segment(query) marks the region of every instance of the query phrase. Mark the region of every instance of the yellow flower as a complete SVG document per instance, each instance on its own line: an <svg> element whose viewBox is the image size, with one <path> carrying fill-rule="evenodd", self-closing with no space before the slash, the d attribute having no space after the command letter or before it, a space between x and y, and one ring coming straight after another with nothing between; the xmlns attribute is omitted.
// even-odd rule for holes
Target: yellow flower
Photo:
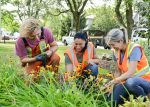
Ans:
<svg viewBox="0 0 150 107"><path fill-rule="evenodd" d="M43 68L42 66L40 69L40 72L44 72L45 70L44 66Z"/></svg>
<svg viewBox="0 0 150 107"><path fill-rule="evenodd" d="M101 77L99 78L98 79L99 82L103 80L103 78Z"/></svg>
<svg viewBox="0 0 150 107"><path fill-rule="evenodd" d="M13 64L11 63L13 63L13 58L11 57L9 57L9 63Z"/></svg>
<svg viewBox="0 0 150 107"><path fill-rule="evenodd" d="M84 70L85 73L89 71L88 70Z"/></svg>
<svg viewBox="0 0 150 107"><path fill-rule="evenodd" d="M58 66L60 65L55 65L56 68L60 67Z"/></svg>
<svg viewBox="0 0 150 107"><path fill-rule="evenodd" d="M39 75L41 74L37 74L37 77L41 76Z"/></svg>
<svg viewBox="0 0 150 107"><path fill-rule="evenodd" d="M100 70L98 71L102 71L105 70L101 67L97 68Z"/></svg>
<svg viewBox="0 0 150 107"><path fill-rule="evenodd" d="M97 83L95 83L95 87L98 87L100 85Z"/></svg>
<svg viewBox="0 0 150 107"><path fill-rule="evenodd" d="M91 81L95 78L94 77L90 75L89 77L89 81Z"/></svg>
<svg viewBox="0 0 150 107"><path fill-rule="evenodd" d="M89 69L87 73L90 74L93 72L90 70Z"/></svg>
<svg viewBox="0 0 150 107"><path fill-rule="evenodd" d="M52 75L56 74L54 73L56 72L52 72Z"/></svg>
<svg viewBox="0 0 150 107"><path fill-rule="evenodd" d="M52 70L52 65L46 65L46 69L51 70Z"/></svg>
<svg viewBox="0 0 150 107"><path fill-rule="evenodd" d="M13 61L12 60L8 61L11 63L9 64L13 64Z"/></svg>
<svg viewBox="0 0 150 107"><path fill-rule="evenodd" d="M112 77L114 76L110 73L107 73L106 76L114 78Z"/></svg>
<svg viewBox="0 0 150 107"><path fill-rule="evenodd" d="M77 78L81 76L81 74L80 73L76 73L76 76Z"/></svg>
<svg viewBox="0 0 150 107"><path fill-rule="evenodd" d="M85 78L82 74L81 78Z"/></svg>
<svg viewBox="0 0 150 107"><path fill-rule="evenodd" d="M67 80L71 81L75 79L75 76L69 76L69 79Z"/></svg>

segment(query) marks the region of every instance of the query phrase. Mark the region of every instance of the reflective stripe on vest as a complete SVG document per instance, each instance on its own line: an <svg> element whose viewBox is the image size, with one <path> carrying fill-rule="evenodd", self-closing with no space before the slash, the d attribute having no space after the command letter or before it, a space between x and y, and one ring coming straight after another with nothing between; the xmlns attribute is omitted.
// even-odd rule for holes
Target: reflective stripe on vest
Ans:
<svg viewBox="0 0 150 107"><path fill-rule="evenodd" d="M150 73L149 70L150 72L150 67L149 66L145 66L147 67L143 67L145 68L139 71L141 72L137 72L134 76L139 77L147 74Z"/></svg>
<svg viewBox="0 0 150 107"><path fill-rule="evenodd" d="M150 69L149 65L147 64L146 66L139 70L136 68L136 72L135 72L134 76L139 76L137 77L145 75L149 73ZM128 54L127 58L128 57L131 55L132 51L135 47L140 47L142 55L144 53L142 51L144 50L142 50L140 45L139 44L129 43L128 50L127 56ZM128 62L127 67L129 63L129 59Z"/></svg>
<svg viewBox="0 0 150 107"><path fill-rule="evenodd" d="M88 50L88 59L90 59L91 55L91 46L90 48L89 43L87 48Z"/></svg>

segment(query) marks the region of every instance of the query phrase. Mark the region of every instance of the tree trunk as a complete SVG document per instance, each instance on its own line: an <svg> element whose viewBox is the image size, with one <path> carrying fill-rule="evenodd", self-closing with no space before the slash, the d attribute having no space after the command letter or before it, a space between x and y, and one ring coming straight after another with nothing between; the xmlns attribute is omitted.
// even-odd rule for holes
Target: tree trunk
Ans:
<svg viewBox="0 0 150 107"><path fill-rule="evenodd" d="M82 14L85 7L85 5L86 5L88 0L80 0L82 1L78 0L66 0L67 5L68 5L73 16L75 24L74 22L73 26L74 24L73 28L74 26L76 30L76 32L80 30L80 25L81 27L80 23L80 19L81 15Z"/></svg>
<svg viewBox="0 0 150 107"><path fill-rule="evenodd" d="M123 20L123 18L121 14L120 9L122 1L123 0L117 0L117 3L115 8L115 12L119 23L125 27L126 29L126 26Z"/></svg>
<svg viewBox="0 0 150 107"><path fill-rule="evenodd" d="M130 39L131 38L132 30L134 23L134 21L132 17L133 16L132 5L133 4L129 3L128 4L126 7L126 16L127 24L128 38Z"/></svg>
<svg viewBox="0 0 150 107"><path fill-rule="evenodd" d="M5 40L6 38L4 34L4 36L4 43L5 45Z"/></svg>
<svg viewBox="0 0 150 107"><path fill-rule="evenodd" d="M80 14L78 12L74 15L74 19L75 23L74 24L76 25L74 25L76 29L76 31L77 33L80 29Z"/></svg>
<svg viewBox="0 0 150 107"><path fill-rule="evenodd" d="M149 43L150 37L148 37L148 46L149 48Z"/></svg>
<svg viewBox="0 0 150 107"><path fill-rule="evenodd" d="M128 36L129 40L131 37L132 30L134 23L133 19L132 18L133 14L132 7L132 0L131 2L129 1L123 1L125 2L126 10L126 21L125 23L122 15L120 11L122 0L117 0L117 3L115 9L116 15L119 23L127 29L128 34L129 38Z"/></svg>

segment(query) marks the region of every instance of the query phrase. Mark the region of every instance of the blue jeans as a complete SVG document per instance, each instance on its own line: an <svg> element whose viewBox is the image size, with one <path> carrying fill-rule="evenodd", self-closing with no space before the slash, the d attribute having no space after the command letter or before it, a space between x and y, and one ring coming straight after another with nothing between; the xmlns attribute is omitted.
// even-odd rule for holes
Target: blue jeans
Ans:
<svg viewBox="0 0 150 107"><path fill-rule="evenodd" d="M131 94L132 94L136 97L141 96L145 96L149 94L150 92L150 82L140 77L134 77L127 79L125 83L122 85L123 84L118 84L114 87L113 92L113 100L116 104L118 106L119 104L123 104L124 102L122 98L122 97L126 99L128 99L130 93Z"/></svg>
<svg viewBox="0 0 150 107"><path fill-rule="evenodd" d="M97 76L98 74L98 65L94 63L95 64L90 65L90 64L84 69L87 70L91 70L91 75L93 76ZM84 74L84 75L89 76L88 74Z"/></svg>

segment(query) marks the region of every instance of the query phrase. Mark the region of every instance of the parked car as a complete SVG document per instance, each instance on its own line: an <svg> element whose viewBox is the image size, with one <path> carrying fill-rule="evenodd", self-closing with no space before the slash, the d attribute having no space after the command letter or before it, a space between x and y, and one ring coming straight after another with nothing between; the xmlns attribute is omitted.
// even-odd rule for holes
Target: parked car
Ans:
<svg viewBox="0 0 150 107"><path fill-rule="evenodd" d="M98 45L99 46L103 46L105 50L106 49L110 49L110 48L105 42L105 38L104 40L105 34L106 33L100 30L87 30L89 37L89 41L91 41L94 45L96 49Z"/></svg>
<svg viewBox="0 0 150 107"><path fill-rule="evenodd" d="M147 41L148 38L147 38L146 34L148 33L148 29L146 28L136 28L138 29L134 29L132 32L131 37L131 41L135 42L146 41Z"/></svg>
<svg viewBox="0 0 150 107"><path fill-rule="evenodd" d="M105 33L103 31L99 30L86 30L84 31L88 33L88 37L89 41L93 43L96 49L98 45L99 46L103 46L105 50L106 49L110 49L110 48L105 42L105 38L104 40ZM70 45L72 44L74 40L74 36L76 32L74 31L70 31L69 35L66 34L66 35L62 37L62 42L63 42L65 46Z"/></svg>
<svg viewBox="0 0 150 107"><path fill-rule="evenodd" d="M18 37L20 36L20 33L16 32L15 32L13 36L14 41L15 40L19 38Z"/></svg>
<svg viewBox="0 0 150 107"><path fill-rule="evenodd" d="M2 40L10 40L10 37L8 36L2 36Z"/></svg>
<svg viewBox="0 0 150 107"><path fill-rule="evenodd" d="M70 31L68 36L66 33L66 35L62 37L62 42L63 42L65 46L70 45L72 44L74 40L74 36L76 32L74 31Z"/></svg>

